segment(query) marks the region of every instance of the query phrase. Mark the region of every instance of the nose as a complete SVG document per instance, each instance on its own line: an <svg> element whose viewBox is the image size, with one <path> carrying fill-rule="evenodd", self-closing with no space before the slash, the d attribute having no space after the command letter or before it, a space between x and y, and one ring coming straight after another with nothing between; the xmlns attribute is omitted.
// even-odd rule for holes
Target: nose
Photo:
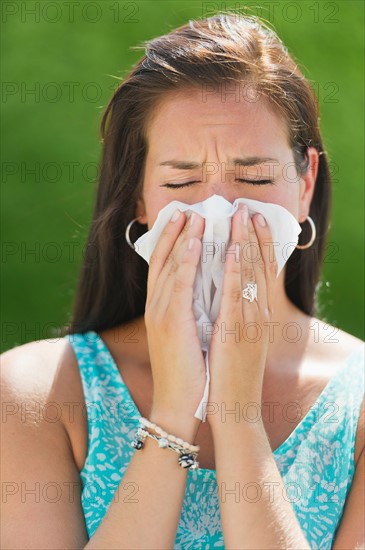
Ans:
<svg viewBox="0 0 365 550"><path fill-rule="evenodd" d="M212 161L204 163L202 174L202 178L204 185L202 192L205 199L215 194L221 196L231 203L233 203L235 199L241 196L240 191L242 192L242 188L238 188L237 184L234 183L236 178L236 170L228 166L223 162L219 162L217 158L213 163Z"/></svg>
<svg viewBox="0 0 365 550"><path fill-rule="evenodd" d="M206 189L203 194L205 197L200 200L202 201L214 195L218 195L222 197L231 203L233 203L235 199L241 196L227 184L227 182L223 183L221 182L215 183L206 183Z"/></svg>

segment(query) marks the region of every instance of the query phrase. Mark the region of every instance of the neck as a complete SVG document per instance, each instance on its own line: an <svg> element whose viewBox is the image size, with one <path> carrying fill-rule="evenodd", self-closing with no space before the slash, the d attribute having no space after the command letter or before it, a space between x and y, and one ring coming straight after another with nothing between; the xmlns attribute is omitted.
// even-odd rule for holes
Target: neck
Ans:
<svg viewBox="0 0 365 550"><path fill-rule="evenodd" d="M311 317L306 314L290 301L285 292L285 267L276 282L274 300L273 306L274 312L269 326L270 330L269 346L267 358L267 369L277 369L281 365L290 364L290 358L298 358L303 355L308 344L308 334Z"/></svg>

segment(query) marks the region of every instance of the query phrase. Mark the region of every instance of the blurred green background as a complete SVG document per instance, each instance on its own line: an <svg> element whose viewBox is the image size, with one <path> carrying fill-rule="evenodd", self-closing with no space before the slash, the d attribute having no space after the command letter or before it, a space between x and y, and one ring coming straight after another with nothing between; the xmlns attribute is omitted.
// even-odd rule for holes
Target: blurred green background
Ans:
<svg viewBox="0 0 365 550"><path fill-rule="evenodd" d="M364 223L364 108L363 104L364 84L364 1L234 2L163 1L34 2L2 1L2 62L2 202L2 273L1 277L2 321L1 351L26 342L55 336L56 327L68 322L94 201L99 158L101 149L99 127L102 112L118 82L114 77L122 78L143 52L130 49L145 40L164 34L194 18L211 15L218 10L231 9L260 16L271 22L307 77L313 82L319 96L322 130L334 177L330 243L325 260L320 293L320 318L359 337L364 339L364 252L363 245Z"/></svg>

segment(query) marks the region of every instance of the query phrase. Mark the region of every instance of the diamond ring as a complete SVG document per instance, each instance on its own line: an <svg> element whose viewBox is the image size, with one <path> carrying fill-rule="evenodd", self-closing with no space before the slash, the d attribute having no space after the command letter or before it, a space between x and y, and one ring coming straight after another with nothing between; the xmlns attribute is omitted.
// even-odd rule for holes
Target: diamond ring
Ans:
<svg viewBox="0 0 365 550"><path fill-rule="evenodd" d="M247 283L246 287L242 290L242 298L248 299L251 302L255 301L254 300L258 301L257 298L257 284L255 283Z"/></svg>

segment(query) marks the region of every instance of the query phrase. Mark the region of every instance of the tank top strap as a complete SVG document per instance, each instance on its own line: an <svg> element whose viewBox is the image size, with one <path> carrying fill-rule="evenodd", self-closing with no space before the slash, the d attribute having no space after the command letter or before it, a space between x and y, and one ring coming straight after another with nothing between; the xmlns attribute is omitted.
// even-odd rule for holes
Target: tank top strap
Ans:
<svg viewBox="0 0 365 550"><path fill-rule="evenodd" d="M352 485L355 470L354 455L360 410L364 397L364 345L352 352L330 380L315 404L291 436L280 449L280 453L276 457L276 462L285 484L294 494L293 506L303 529L312 548L331 548L342 516L346 500Z"/></svg>
<svg viewBox="0 0 365 550"><path fill-rule="evenodd" d="M66 336L74 351L78 363L89 421L94 425L98 424L98 419L106 424L123 423L129 425L138 424L140 415L122 379L119 371L109 351L97 333L93 331L82 333L76 333Z"/></svg>
<svg viewBox="0 0 365 550"><path fill-rule="evenodd" d="M364 396L364 346L360 346L350 354L329 381L309 411L287 439L274 453L280 462L289 467L291 462L296 461L299 448L303 451L309 448L313 449L321 446L324 442L333 444L333 448L342 447L344 460L348 462L350 473L354 467L354 450L356 438L358 421L361 407Z"/></svg>
<svg viewBox="0 0 365 550"><path fill-rule="evenodd" d="M328 423L329 430L335 433L339 444L345 450L343 455L344 461L348 460L349 474L349 478L352 478L355 469L354 456L359 416L365 393L364 388L365 379L364 364L364 344L349 356L321 397L319 411L319 417L322 421Z"/></svg>

